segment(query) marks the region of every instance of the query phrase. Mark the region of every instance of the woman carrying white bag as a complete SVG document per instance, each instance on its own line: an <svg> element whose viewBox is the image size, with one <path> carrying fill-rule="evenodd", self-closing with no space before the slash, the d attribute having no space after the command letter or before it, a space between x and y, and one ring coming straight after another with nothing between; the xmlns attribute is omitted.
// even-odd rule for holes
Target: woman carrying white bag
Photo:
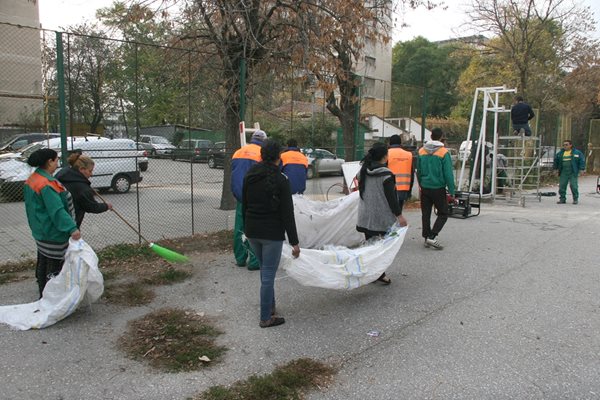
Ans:
<svg viewBox="0 0 600 400"><path fill-rule="evenodd" d="M406 219L402 216L395 189L395 178L393 172L387 168L388 147L381 143L374 143L361 162L361 169L357 177L360 197L358 212L357 230L365 235L366 240L376 237L383 237L386 233L396 222L402 227L407 225ZM389 285L391 281L384 271L376 281Z"/></svg>

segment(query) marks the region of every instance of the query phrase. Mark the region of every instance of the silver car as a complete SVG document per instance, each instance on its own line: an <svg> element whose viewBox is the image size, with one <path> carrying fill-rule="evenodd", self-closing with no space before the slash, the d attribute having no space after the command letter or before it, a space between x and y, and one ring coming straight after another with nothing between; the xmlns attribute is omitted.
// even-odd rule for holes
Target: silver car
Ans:
<svg viewBox="0 0 600 400"><path fill-rule="evenodd" d="M318 175L327 174L337 174L342 175L342 164L346 163L344 159L338 157L329 151L324 149L302 149L303 154L307 157L308 161L307 179L311 179Z"/></svg>

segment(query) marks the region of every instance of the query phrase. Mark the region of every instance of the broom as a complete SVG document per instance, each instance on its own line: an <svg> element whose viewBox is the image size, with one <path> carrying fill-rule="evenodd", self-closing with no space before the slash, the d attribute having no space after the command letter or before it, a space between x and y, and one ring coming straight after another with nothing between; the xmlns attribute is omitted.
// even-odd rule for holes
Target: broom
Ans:
<svg viewBox="0 0 600 400"><path fill-rule="evenodd" d="M145 237L120 214L113 208L112 211L128 226L135 232L139 235L138 236L146 242L151 250L152 250L158 255L168 261L177 263L182 262L188 262L188 257L169 249L165 248L147 240ZM96 191L94 191L97 196L107 205L107 201Z"/></svg>

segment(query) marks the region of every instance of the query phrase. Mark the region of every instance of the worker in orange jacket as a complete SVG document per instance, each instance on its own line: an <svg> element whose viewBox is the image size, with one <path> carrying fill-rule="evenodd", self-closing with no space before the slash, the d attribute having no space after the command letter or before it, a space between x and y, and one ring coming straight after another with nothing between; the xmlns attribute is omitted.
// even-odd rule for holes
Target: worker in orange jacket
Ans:
<svg viewBox="0 0 600 400"><path fill-rule="evenodd" d="M395 176L395 184L396 192L400 208L400 212L402 212L404 202L410 198L414 182L415 160L413 157L412 153L401 148L401 139L399 135L392 135L389 140L388 159L388 168L392 171Z"/></svg>
<svg viewBox="0 0 600 400"><path fill-rule="evenodd" d="M250 143L240 148L233 154L231 162L231 189L233 194L237 201L234 226L234 254L237 266L243 267L247 266L248 270L256 270L260 269L259 263L250 246L245 244L242 239L244 232L244 217L242 211L242 204L243 184L246 174L254 164L261 162L261 150L263 143L267 138L266 132L258 130L253 133Z"/></svg>
<svg viewBox="0 0 600 400"><path fill-rule="evenodd" d="M308 161L307 157L301 152L295 139L289 139L287 143L287 150L281 154L281 170L288 178L290 185L292 194L303 194L306 188Z"/></svg>

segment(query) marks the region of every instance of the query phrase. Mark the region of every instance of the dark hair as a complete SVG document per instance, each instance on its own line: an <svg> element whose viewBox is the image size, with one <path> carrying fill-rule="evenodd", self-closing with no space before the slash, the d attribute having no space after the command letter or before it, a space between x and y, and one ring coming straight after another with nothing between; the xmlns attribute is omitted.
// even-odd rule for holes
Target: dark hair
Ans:
<svg viewBox="0 0 600 400"><path fill-rule="evenodd" d="M521 96L516 96L516 98L515 98L517 102L522 101L524 101L524 98Z"/></svg>
<svg viewBox="0 0 600 400"><path fill-rule="evenodd" d="M280 195L277 183L277 175L280 173L279 166L273 163L280 158L281 148L280 144L276 140L270 139L265 140L261 149L261 153L262 163L267 175L265 183L265 191L270 199L270 206L272 211L276 211L279 207L280 201Z"/></svg>
<svg viewBox="0 0 600 400"><path fill-rule="evenodd" d="M379 163L388 153L388 148L383 143L375 142L361 161L361 168L359 174L359 194L362 199L365 187L365 182L367 169L370 169L374 163Z"/></svg>
<svg viewBox="0 0 600 400"><path fill-rule="evenodd" d="M44 168L49 160L54 160L58 157L58 153L54 150L45 148L34 151L29 157L27 161L28 164L33 167L39 167Z"/></svg>
<svg viewBox="0 0 600 400"><path fill-rule="evenodd" d="M399 135L395 134L389 138L389 144L392 145L400 145L401 143L401 138Z"/></svg>
<svg viewBox="0 0 600 400"><path fill-rule="evenodd" d="M287 141L287 146L290 147L298 147L298 144L296 140L292 138Z"/></svg>
<svg viewBox="0 0 600 400"><path fill-rule="evenodd" d="M572 145L572 141L568 139L566 139L562 142L564 143L567 142L565 143L569 143L569 145Z"/></svg>
<svg viewBox="0 0 600 400"><path fill-rule="evenodd" d="M261 148L261 157L262 161L272 163L277 160L280 156L282 150L280 144L276 140L270 139L266 139Z"/></svg>
<svg viewBox="0 0 600 400"><path fill-rule="evenodd" d="M437 127L435 128L433 128L431 132L431 139L434 140L439 141L443 136L443 132L441 128Z"/></svg>

